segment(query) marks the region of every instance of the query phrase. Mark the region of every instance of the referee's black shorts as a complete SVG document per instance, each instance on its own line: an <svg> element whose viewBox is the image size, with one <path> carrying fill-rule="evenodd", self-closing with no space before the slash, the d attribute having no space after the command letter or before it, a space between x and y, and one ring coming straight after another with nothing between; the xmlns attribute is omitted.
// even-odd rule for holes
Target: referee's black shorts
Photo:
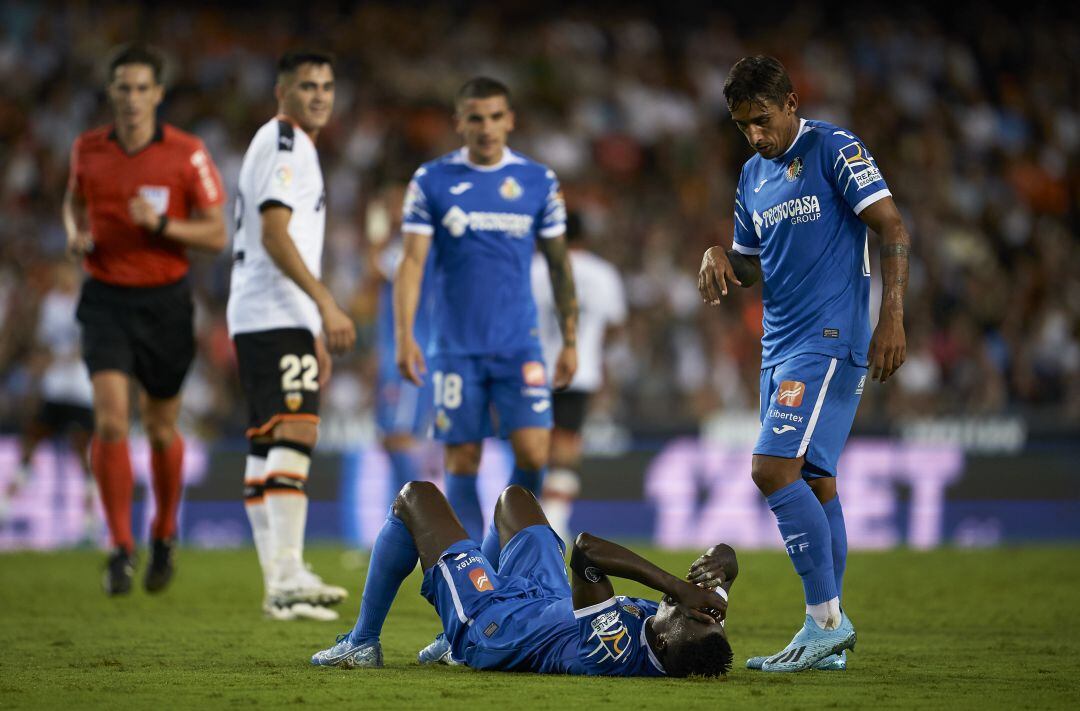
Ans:
<svg viewBox="0 0 1080 711"><path fill-rule="evenodd" d="M159 287L132 287L116 286L91 278L84 282L76 316L82 327L82 343L83 357L91 375L99 371L117 370L134 376L150 396L157 399L169 399L178 394L195 354L195 341L193 329L193 303L187 277L177 282Z"/></svg>

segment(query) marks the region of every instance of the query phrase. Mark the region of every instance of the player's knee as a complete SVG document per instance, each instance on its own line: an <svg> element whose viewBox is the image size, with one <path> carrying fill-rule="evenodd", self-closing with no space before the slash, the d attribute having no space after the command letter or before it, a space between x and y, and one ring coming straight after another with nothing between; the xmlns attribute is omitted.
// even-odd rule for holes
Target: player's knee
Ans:
<svg viewBox="0 0 1080 711"><path fill-rule="evenodd" d="M496 503L495 512L495 517L500 518L508 511L519 510L523 507L534 509L539 506L535 497L529 490L519 485L510 485L502 493Z"/></svg>
<svg viewBox="0 0 1080 711"><path fill-rule="evenodd" d="M157 449L164 449L169 447L172 443L176 435L176 428L172 423L157 422L153 423L146 423L145 429L147 437L152 448Z"/></svg>
<svg viewBox="0 0 1080 711"><path fill-rule="evenodd" d="M107 412L99 412L95 414L95 436L104 441L116 441L125 438L128 432L129 426L128 418L123 413Z"/></svg>
<svg viewBox="0 0 1080 711"><path fill-rule="evenodd" d="M481 445L477 443L465 443L447 447L446 454L447 469L451 472L457 474L477 473L481 459Z"/></svg>
<svg viewBox="0 0 1080 711"><path fill-rule="evenodd" d="M798 476L797 470L793 476L786 470L755 461L752 467L751 475L755 484L762 493L767 496L779 489L794 481Z"/></svg>
<svg viewBox="0 0 1080 711"><path fill-rule="evenodd" d="M528 470L537 470L547 466L549 451L548 442L547 438L542 438L538 437L519 444L515 449L515 453L516 465L520 468Z"/></svg>
<svg viewBox="0 0 1080 711"><path fill-rule="evenodd" d="M424 481L412 481L405 484L396 496L392 506L392 514L401 519L408 517L411 511L416 508L421 501L434 497L441 496L441 492L433 483Z"/></svg>

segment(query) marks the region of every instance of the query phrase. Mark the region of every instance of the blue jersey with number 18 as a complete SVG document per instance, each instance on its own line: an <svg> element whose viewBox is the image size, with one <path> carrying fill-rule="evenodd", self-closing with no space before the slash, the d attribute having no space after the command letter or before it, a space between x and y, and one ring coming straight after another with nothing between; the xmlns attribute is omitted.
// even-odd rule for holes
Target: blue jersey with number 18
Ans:
<svg viewBox="0 0 1080 711"><path fill-rule="evenodd" d="M423 165L413 176L405 200L402 231L432 235L435 304L429 355L477 355L515 352L539 347L536 308L531 290L530 267L536 238L555 238L565 233L565 209L557 178L552 170L506 148L500 162L488 167L471 163L464 148Z"/></svg>
<svg viewBox="0 0 1080 711"><path fill-rule="evenodd" d="M866 225L857 216L870 205L891 194L872 155L856 136L829 123L803 119L793 145L780 157L770 160L756 154L744 164L736 191L734 249L743 254L760 256L763 277L764 331L762 342L762 368L768 368L801 353L816 353L844 359L850 357L859 365L865 365L870 336L869 317L870 272Z"/></svg>

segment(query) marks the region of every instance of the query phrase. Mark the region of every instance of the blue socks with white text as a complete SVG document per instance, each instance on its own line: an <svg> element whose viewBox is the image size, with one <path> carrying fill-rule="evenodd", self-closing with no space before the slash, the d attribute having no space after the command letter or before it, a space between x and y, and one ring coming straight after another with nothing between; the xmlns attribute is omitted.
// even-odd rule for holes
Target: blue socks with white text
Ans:
<svg viewBox="0 0 1080 711"><path fill-rule="evenodd" d="M350 635L350 641L355 644L361 644L378 639L392 603L402 583L414 569L420 557L412 535L402 520L395 516L392 511L387 516L374 544L370 558L360 611L354 628Z"/></svg>
<svg viewBox="0 0 1080 711"><path fill-rule="evenodd" d="M796 571L802 579L807 605L816 605L827 602L838 596L832 558L832 539L829 521L823 508L806 482L800 479L768 495L767 502L774 514L787 551Z"/></svg>

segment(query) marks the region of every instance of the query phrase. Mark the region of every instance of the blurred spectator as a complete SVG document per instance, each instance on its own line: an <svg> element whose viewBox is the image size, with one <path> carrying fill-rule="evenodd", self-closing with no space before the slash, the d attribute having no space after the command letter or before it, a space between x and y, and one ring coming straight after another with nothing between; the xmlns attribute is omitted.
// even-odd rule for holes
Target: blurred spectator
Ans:
<svg viewBox="0 0 1080 711"><path fill-rule="evenodd" d="M701 416L718 408L756 411L760 326L758 290L737 293L719 310L704 310L696 297L695 276L702 251L712 243L730 244L734 182L749 150L728 118L720 89L731 63L746 53L773 52L786 63L802 97L802 115L848 125L871 147L912 229L915 253L907 305L909 362L890 386L867 388L859 421L919 414L1021 412L1052 417L1080 417L1080 108L1080 24L1027 5L1008 15L985 5L957 6L936 16L914 8L834 13L804 8L765 18L729 16L720 11L544 10L518 1L489 6L307 4L299 9L176 7L111 2L46 4L0 0L0 393L0 427L12 428L28 394L28 308L42 288L38 272L64 249L59 213L71 140L81 129L105 122L100 65L109 46L140 36L168 51L174 71L162 118L200 134L218 161L227 185L233 187L247 138L272 114L273 61L285 47L307 44L334 51L340 59L337 117L319 141L329 197L328 281L368 335L374 318L371 282L362 254L365 201L385 184L406 181L412 167L454 147L448 100L464 78L486 72L510 83L522 118L511 145L558 169L570 206L585 216L595 250L624 272L631 309L626 341L610 359L623 390L595 402L630 427L693 427ZM186 418L205 435L240 436L243 419L231 354L221 335L230 260L196 262L201 356L189 379ZM370 407L371 335L349 362L340 363L326 400L334 411Z"/></svg>

